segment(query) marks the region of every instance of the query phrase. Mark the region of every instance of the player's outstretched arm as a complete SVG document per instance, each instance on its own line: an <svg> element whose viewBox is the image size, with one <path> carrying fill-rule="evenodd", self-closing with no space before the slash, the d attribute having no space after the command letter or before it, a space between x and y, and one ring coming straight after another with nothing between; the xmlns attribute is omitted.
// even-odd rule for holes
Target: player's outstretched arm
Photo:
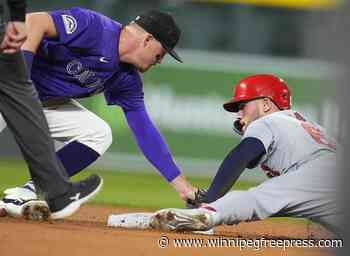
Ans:
<svg viewBox="0 0 350 256"><path fill-rule="evenodd" d="M174 188L182 199L186 201L189 198L194 198L196 189L191 185L181 173L180 169L175 162L167 144L157 128L151 120L146 110L139 110L137 111L125 111L126 118L140 148L145 156L159 171L162 175Z"/></svg>
<svg viewBox="0 0 350 256"><path fill-rule="evenodd" d="M52 18L49 13L43 12L39 12L35 13L31 13L26 15L27 38L25 42L22 47L22 51L23 50L29 51L35 54L41 42L44 37L49 37L53 38L58 36L56 28Z"/></svg>
<svg viewBox="0 0 350 256"><path fill-rule="evenodd" d="M204 199L204 202L209 203L214 201L218 199L227 193L238 179L246 167L251 168L255 167L258 163L262 156L266 154L265 148L263 144L258 138L249 137L242 140L239 145L234 148L226 157L220 166L214 179L212 182Z"/></svg>

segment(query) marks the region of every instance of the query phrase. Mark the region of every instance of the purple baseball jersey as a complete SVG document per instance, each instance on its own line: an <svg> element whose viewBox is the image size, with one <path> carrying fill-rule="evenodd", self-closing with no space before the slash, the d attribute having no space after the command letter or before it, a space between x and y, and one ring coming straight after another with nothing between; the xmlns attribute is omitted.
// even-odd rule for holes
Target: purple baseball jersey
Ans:
<svg viewBox="0 0 350 256"><path fill-rule="evenodd" d="M74 8L66 10L61 10L50 12L56 27L58 34L58 38L44 38L34 58L31 73L31 77L42 101L53 99L72 98L85 98L103 92L108 105L119 105L125 110L137 110L144 109L144 98L142 80L138 71L134 66L120 62L119 57L119 39L122 28L121 24L105 16L90 10L79 8Z"/></svg>

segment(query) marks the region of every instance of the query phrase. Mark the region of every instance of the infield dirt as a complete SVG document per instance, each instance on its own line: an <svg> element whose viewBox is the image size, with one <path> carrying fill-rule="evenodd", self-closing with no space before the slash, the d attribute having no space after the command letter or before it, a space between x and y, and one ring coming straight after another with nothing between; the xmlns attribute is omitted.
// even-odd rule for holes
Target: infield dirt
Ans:
<svg viewBox="0 0 350 256"><path fill-rule="evenodd" d="M215 229L215 235L197 235L186 233L168 233L151 230L129 230L106 227L107 215L122 213L144 211L144 209L134 209L118 208L95 205L86 205L76 215L64 221L44 222L36 222L6 217L0 218L0 256L42 256L68 256L80 255L84 256L91 255L101 256L114 255L150 255L154 256L161 255L235 255L306 255L314 256L325 255L330 255L334 254L334 249L318 248L302 248L294 247L286 249L269 247L258 250L253 248L246 248L242 250L237 247L225 248L221 247L209 248L179 248L174 246L174 239L203 239L204 243L210 239L232 239L236 238L247 239L258 239L262 237L269 239L321 239L332 238L332 235L318 225L310 225L303 222L288 222L268 220L241 224L234 226L223 226ZM169 243L165 248L160 248L159 243L160 238L166 238Z"/></svg>

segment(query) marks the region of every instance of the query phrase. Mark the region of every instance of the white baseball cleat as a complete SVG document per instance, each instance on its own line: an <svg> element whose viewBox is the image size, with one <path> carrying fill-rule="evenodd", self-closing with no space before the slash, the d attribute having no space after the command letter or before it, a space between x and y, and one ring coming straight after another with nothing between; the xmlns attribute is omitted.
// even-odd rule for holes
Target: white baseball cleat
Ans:
<svg viewBox="0 0 350 256"><path fill-rule="evenodd" d="M45 220L49 219L50 215L50 211L48 206L46 202L42 200L22 200L17 198L13 199L8 194L3 200L3 205L8 215L13 217L20 218L24 218L28 220Z"/></svg>
<svg viewBox="0 0 350 256"><path fill-rule="evenodd" d="M182 209L170 208L168 209L164 209L156 212L152 218L150 225L152 228L159 229L167 231L206 231L212 229L214 226L214 216L216 213L215 211L204 208L190 209Z"/></svg>
<svg viewBox="0 0 350 256"><path fill-rule="evenodd" d="M25 184L22 186L11 188L4 190L5 197L7 196L16 197L20 199L30 200L34 200L37 199L37 196L35 188L33 181L30 180Z"/></svg>
<svg viewBox="0 0 350 256"><path fill-rule="evenodd" d="M23 187L17 187L9 189L8 189L4 191L5 196L4 197L1 204L0 208L4 208L8 215L14 217L24 217L22 213L23 208L27 202L31 201L40 202L37 204L42 205L41 201L42 202L46 203L45 202L37 199L38 198L35 192L34 192L30 189ZM27 216L26 218L31 219L36 219L36 217ZM28 204L32 206L33 203ZM31 210L30 209L29 214L30 215ZM39 214L34 214L37 215ZM45 215L47 214L42 214Z"/></svg>
<svg viewBox="0 0 350 256"><path fill-rule="evenodd" d="M41 220L45 221L49 219L50 217L50 210L48 205L47 205L46 201L38 200L32 200L23 204L21 216L22 215L25 219L30 220Z"/></svg>

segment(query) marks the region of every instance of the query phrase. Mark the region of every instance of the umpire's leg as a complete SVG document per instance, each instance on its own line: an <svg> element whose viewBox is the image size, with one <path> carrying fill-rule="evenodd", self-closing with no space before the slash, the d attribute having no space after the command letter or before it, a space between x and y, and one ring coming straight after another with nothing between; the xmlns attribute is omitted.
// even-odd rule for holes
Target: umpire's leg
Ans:
<svg viewBox="0 0 350 256"><path fill-rule="evenodd" d="M54 145L49 133L48 126L34 87L27 77L25 63L21 53L11 54L0 54L0 110L13 134L29 167L30 173L38 191L44 194L45 199L51 199L66 192L70 187L66 173L61 163L56 156Z"/></svg>

